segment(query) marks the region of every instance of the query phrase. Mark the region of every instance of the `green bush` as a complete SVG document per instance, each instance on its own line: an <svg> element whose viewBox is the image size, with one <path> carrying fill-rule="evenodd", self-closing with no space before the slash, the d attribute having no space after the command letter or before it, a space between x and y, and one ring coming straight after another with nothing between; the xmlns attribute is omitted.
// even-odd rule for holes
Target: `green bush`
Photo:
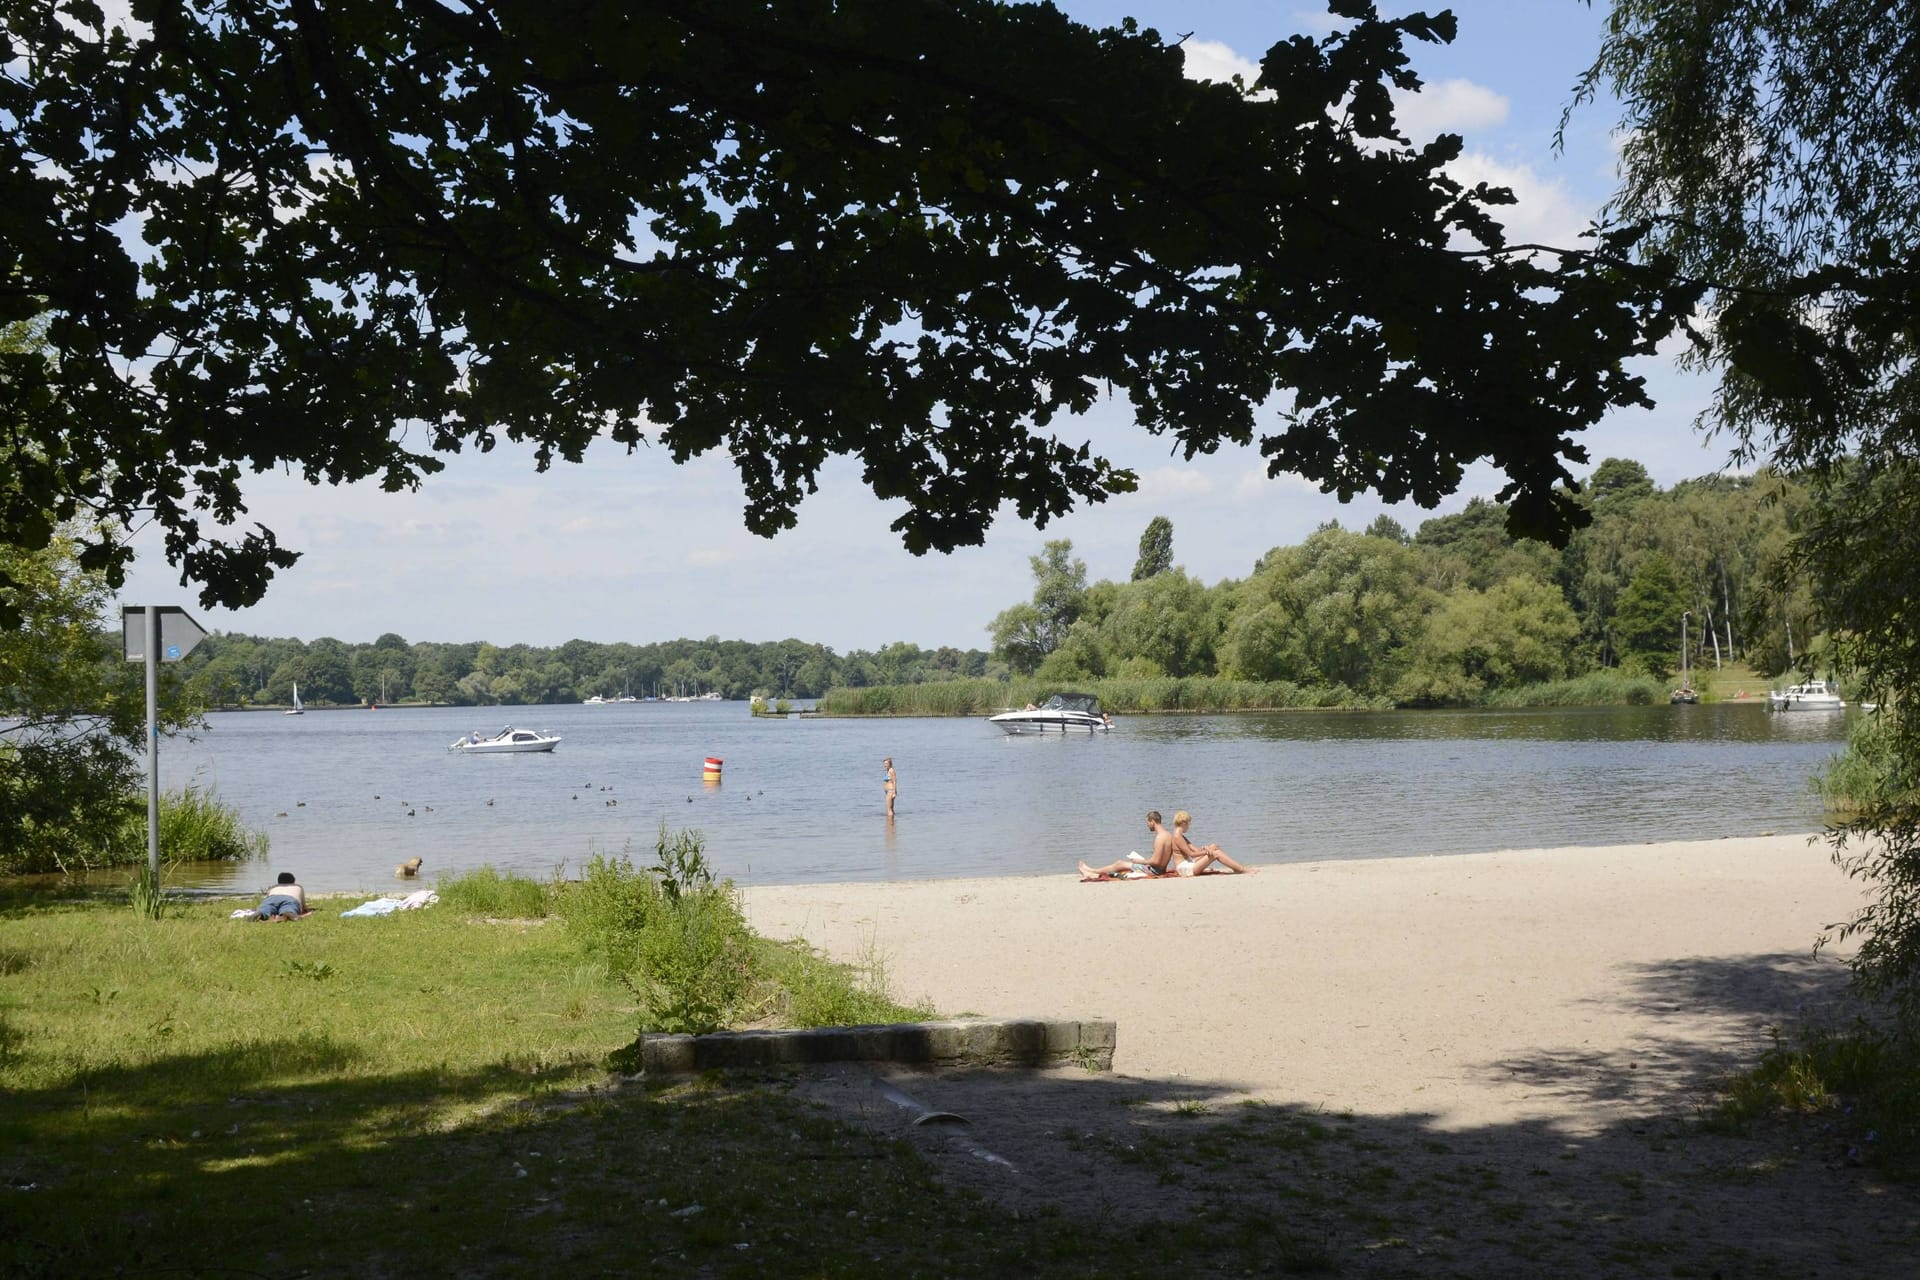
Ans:
<svg viewBox="0 0 1920 1280"><path fill-rule="evenodd" d="M490 865L484 866L438 882L435 888L442 905L477 916L510 919L528 919L543 918L549 914L553 887L530 878L510 873L503 874Z"/></svg>

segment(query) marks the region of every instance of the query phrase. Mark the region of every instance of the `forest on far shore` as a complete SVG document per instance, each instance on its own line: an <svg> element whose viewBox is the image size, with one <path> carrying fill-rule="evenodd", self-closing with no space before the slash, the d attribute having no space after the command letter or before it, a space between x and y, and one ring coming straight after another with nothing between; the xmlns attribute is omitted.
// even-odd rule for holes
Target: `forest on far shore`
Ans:
<svg viewBox="0 0 1920 1280"><path fill-rule="evenodd" d="M1504 691L1610 670L1667 681L1680 666L1683 623L1694 667L1738 659L1771 674L1806 660L1814 583L1781 581L1776 563L1797 521L1815 499L1808 487L1777 471L1701 477L1661 490L1638 462L1609 458L1596 468L1581 496L1593 519L1562 548L1508 536L1505 509L1482 498L1409 531L1384 515L1362 532L1328 523L1299 545L1271 548L1253 562L1249 576L1206 585L1174 564L1173 523L1161 516L1149 524L1130 580L1089 582L1068 541L1049 542L1033 560L1033 593L986 623L992 649L924 648L904 641L846 653L796 639L755 643L711 637L644 644L574 640L554 647L411 641L390 632L369 644L217 634L188 656L180 672L209 706L286 705L296 682L307 705L420 702L459 705L516 705L715 691L728 698L821 698L831 690L1026 677L1055 682L1213 678L1344 690L1351 698L1405 705L1473 705Z"/></svg>

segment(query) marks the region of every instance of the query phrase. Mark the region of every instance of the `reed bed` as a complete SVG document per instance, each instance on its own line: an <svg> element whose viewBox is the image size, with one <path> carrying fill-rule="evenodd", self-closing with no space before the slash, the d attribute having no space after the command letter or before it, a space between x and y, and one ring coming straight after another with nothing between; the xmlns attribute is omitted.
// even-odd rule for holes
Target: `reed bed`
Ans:
<svg viewBox="0 0 1920 1280"><path fill-rule="evenodd" d="M1573 678L1492 691L1485 696L1484 705L1494 708L1511 709L1539 707L1613 706L1639 706L1654 705L1668 701L1670 690L1666 684L1650 676L1608 670L1592 672Z"/></svg>
<svg viewBox="0 0 1920 1280"><path fill-rule="evenodd" d="M1289 682L1238 681L1207 677L1123 679L1093 679L1075 682L1071 689L1098 697L1103 709L1118 714L1336 709L1389 709L1390 701L1359 694L1341 685L1300 685ZM980 679L831 689L818 703L822 714L838 716L984 716L1038 702L1063 688L1057 683L1024 678L1007 681Z"/></svg>

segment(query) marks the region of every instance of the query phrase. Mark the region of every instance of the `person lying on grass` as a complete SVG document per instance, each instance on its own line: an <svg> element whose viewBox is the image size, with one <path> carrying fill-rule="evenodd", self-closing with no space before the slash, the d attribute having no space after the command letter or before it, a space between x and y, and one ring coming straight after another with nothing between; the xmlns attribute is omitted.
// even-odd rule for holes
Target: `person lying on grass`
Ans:
<svg viewBox="0 0 1920 1280"><path fill-rule="evenodd" d="M1154 835L1152 856L1143 861L1128 858L1122 859L1101 868L1093 868L1082 859L1077 865L1083 879L1096 879L1138 874L1153 877L1176 873L1175 859L1181 856L1182 843L1173 832L1164 826L1162 816L1158 810L1151 810L1146 815L1147 826ZM1192 874L1187 870L1181 874Z"/></svg>
<svg viewBox="0 0 1920 1280"><path fill-rule="evenodd" d="M274 922L297 919L308 913L304 891L291 872L280 872L276 884L257 909L258 918L263 921Z"/></svg>

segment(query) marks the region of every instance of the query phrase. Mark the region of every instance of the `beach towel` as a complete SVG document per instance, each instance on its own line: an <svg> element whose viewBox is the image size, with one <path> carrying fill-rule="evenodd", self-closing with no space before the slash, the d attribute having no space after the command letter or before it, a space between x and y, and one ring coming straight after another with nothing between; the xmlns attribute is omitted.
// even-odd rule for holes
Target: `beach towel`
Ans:
<svg viewBox="0 0 1920 1280"><path fill-rule="evenodd" d="M436 891L424 889L410 894L403 898L379 898L342 912L342 916L384 916L397 911L422 909L439 901Z"/></svg>

